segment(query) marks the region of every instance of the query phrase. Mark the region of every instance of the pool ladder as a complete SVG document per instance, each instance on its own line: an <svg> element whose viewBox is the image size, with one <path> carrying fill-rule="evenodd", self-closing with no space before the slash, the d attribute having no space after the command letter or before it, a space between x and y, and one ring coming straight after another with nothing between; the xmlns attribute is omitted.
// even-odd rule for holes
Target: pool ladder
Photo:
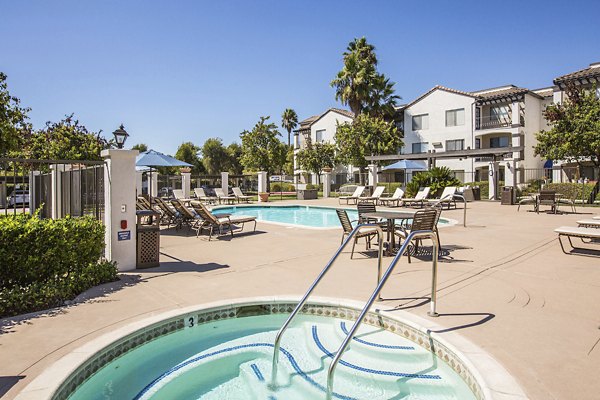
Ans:
<svg viewBox="0 0 600 400"><path fill-rule="evenodd" d="M437 293L437 268L439 245L435 232L430 230L415 231L410 233L382 276L381 273L383 234L382 228L376 224L362 224L355 227L338 249L305 294L277 333L274 345L274 351L272 363L271 386L276 387L277 383L278 361L282 336L294 318L304 306L308 298L333 265L346 246L361 229L368 228L375 228L378 233L378 267L377 286L362 310L359 316L334 356L327 373L327 386L326 399L331 400L333 393L333 378L338 362L358 330L370 308L376 300L381 300L380 293L396 265L413 240L429 238L433 242L432 265L432 284L429 316L438 317L436 310Z"/></svg>

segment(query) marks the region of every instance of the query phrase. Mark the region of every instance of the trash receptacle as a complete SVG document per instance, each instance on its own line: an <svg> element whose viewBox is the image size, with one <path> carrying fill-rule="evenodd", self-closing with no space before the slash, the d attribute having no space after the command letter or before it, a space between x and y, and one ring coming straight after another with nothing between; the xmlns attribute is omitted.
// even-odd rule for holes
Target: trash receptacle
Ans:
<svg viewBox="0 0 600 400"><path fill-rule="evenodd" d="M159 266L160 228L160 214L152 210L139 210L135 212L137 216L136 255L136 268L147 268Z"/></svg>
<svg viewBox="0 0 600 400"><path fill-rule="evenodd" d="M514 188L511 186L505 186L502 191L501 198L501 205L514 205Z"/></svg>
<svg viewBox="0 0 600 400"><path fill-rule="evenodd" d="M475 186L472 188L473 192L473 196L475 201L480 201L481 199L481 190L479 186Z"/></svg>

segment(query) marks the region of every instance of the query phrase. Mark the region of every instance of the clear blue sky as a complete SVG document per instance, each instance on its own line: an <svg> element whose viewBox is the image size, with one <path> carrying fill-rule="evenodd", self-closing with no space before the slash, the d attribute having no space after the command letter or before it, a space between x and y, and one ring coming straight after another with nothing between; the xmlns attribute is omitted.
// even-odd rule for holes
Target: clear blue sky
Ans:
<svg viewBox="0 0 600 400"><path fill-rule="evenodd" d="M600 1L307 1L148 1L26 1L0 0L0 71L7 73L10 91L32 109L30 116L35 128L73 113L90 129L110 134L122 121L131 136L127 145L143 142L160 151L173 154L179 144L187 140L201 145L208 137L221 137L226 144L238 140L240 131L251 128L261 115L269 115L279 124L282 110L293 107L302 119L337 105L329 83L341 66L342 51L353 38L363 36L376 46L381 71L396 82L397 92L406 103L437 84L468 91L512 83L530 88L550 86L554 77L580 69L600 59Z"/></svg>

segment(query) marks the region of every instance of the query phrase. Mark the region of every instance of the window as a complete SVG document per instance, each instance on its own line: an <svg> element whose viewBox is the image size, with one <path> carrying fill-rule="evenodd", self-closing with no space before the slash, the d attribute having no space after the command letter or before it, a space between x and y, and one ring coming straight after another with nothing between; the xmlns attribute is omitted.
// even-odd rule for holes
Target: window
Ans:
<svg viewBox="0 0 600 400"><path fill-rule="evenodd" d="M465 124L465 112L464 108L460 109L448 110L446 112L446 125L447 127L456 126L460 126Z"/></svg>
<svg viewBox="0 0 600 400"><path fill-rule="evenodd" d="M481 140L480 138L476 138L475 141L475 149L480 149L481 147Z"/></svg>
<svg viewBox="0 0 600 400"><path fill-rule="evenodd" d="M504 105L502 106L496 106L490 107L490 119L491 121L500 122L506 122L510 121L510 116L509 107L508 105Z"/></svg>
<svg viewBox="0 0 600 400"><path fill-rule="evenodd" d="M422 153L426 153L428 149L428 143L426 142L422 142L418 143L413 143L412 146L412 152L413 154Z"/></svg>
<svg viewBox="0 0 600 400"><path fill-rule="evenodd" d="M462 140L447 140L446 143L446 151L453 151L464 150L464 140L460 139Z"/></svg>
<svg viewBox="0 0 600 400"><path fill-rule="evenodd" d="M429 126L428 121L428 114L423 114L421 115L417 115L412 117L412 129L413 131L418 130L424 130L428 129Z"/></svg>
<svg viewBox="0 0 600 400"><path fill-rule="evenodd" d="M316 133L316 142L318 143L323 142L323 140L324 132L327 130L317 130Z"/></svg>
<svg viewBox="0 0 600 400"><path fill-rule="evenodd" d="M498 137L490 138L490 148L495 148L508 147L509 145L509 141L507 136L502 136L504 137Z"/></svg>

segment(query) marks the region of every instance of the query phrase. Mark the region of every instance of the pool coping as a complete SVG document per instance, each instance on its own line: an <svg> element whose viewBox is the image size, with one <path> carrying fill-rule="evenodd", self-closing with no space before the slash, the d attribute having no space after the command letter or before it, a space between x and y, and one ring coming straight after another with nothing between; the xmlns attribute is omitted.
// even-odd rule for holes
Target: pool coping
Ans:
<svg viewBox="0 0 600 400"><path fill-rule="evenodd" d="M298 301L298 296L262 296L226 300L195 305L165 312L133 322L90 341L61 358L39 375L16 396L15 400L44 399L60 398L57 394L70 378L90 367L91 360L98 361L101 353L115 352L113 359L127 351L114 348L134 337L139 339L144 333L148 341L179 329L183 329L183 319L198 312L215 313L214 321L220 318L232 318L230 309L248 306L271 306L271 313L287 313ZM492 356L476 345L455 332L444 332L443 337L434 331L446 329L432 321L401 310L391 312L383 311L384 305L376 303L371 309L367 323L377 325L388 320L394 321L398 324L397 328L392 322L389 330L405 336L435 353L454 369L454 361L461 364L466 370L459 374L466 380L465 374L475 382L480 390L478 398L489 400L525 399L527 398L515 379ZM353 300L314 297L305 308L304 314L322 315L323 310L343 310L349 318L358 315L364 304Z"/></svg>
<svg viewBox="0 0 600 400"><path fill-rule="evenodd" d="M340 207L336 207L317 205L309 205L296 203L278 204L253 203L249 204L243 203L245 204L230 204L226 205L222 204L212 206L211 211L224 208L237 207L241 208L252 207L307 207L327 209L342 209L348 211L356 211L356 209L348 206L349 205L340 205ZM339 230L341 226L331 227L314 227L303 225L263 220L256 220L260 222L290 228L297 228L313 230ZM449 223L440 224L439 228L444 228L457 225L458 220L442 217L440 218ZM391 211L395 211L392 208Z"/></svg>

